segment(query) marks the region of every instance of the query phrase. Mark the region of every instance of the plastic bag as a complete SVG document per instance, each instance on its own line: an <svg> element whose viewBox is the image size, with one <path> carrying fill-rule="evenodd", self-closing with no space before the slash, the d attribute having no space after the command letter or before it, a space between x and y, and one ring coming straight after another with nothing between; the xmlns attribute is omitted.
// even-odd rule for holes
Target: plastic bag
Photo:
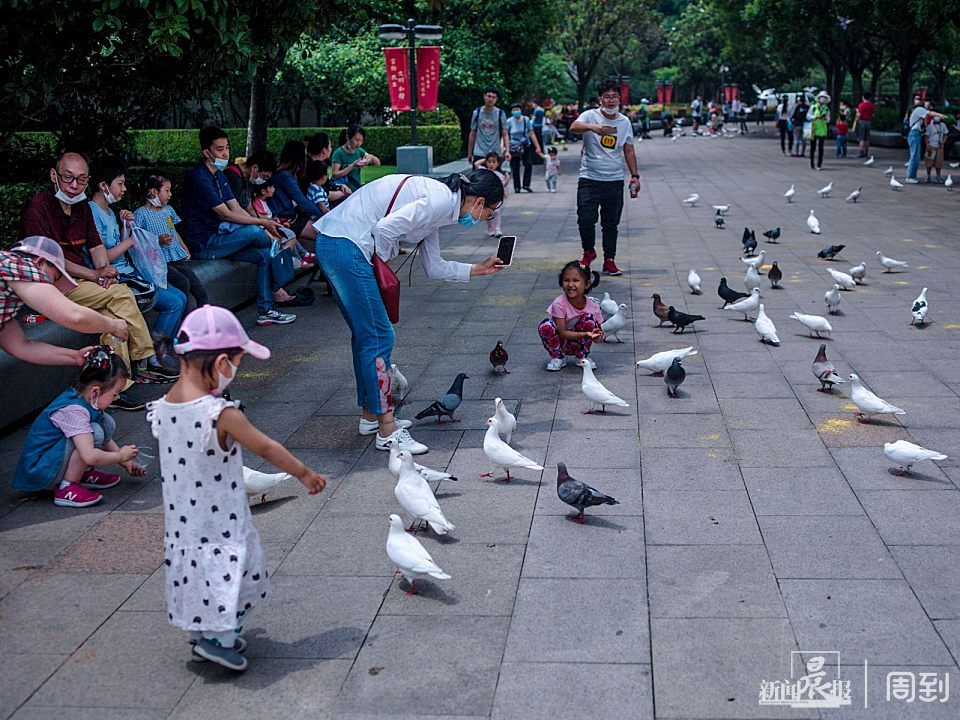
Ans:
<svg viewBox="0 0 960 720"><path fill-rule="evenodd" d="M802 136L804 140L808 140L812 139L812 121L805 121L802 127Z"/></svg>
<svg viewBox="0 0 960 720"><path fill-rule="evenodd" d="M132 230L133 245L128 252L134 266L143 277L161 288L167 289L167 265L160 248L158 236L140 227L134 226Z"/></svg>

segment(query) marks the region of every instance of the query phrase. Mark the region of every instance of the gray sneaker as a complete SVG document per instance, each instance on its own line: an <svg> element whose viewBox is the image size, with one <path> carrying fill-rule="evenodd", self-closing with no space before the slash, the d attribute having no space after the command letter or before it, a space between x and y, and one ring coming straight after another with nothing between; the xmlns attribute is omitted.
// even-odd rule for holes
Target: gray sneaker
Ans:
<svg viewBox="0 0 960 720"><path fill-rule="evenodd" d="M233 648L237 653L244 653L249 645L243 637L238 636L235 641ZM195 662L207 662L207 658L201 656L194 652L191 659ZM197 641L191 639L190 644L192 647L196 645Z"/></svg>
<svg viewBox="0 0 960 720"><path fill-rule="evenodd" d="M247 660L234 648L224 648L205 638L201 638L194 646L192 651L193 655L220 665L227 668L238 672L242 672L247 668L248 664Z"/></svg>
<svg viewBox="0 0 960 720"><path fill-rule="evenodd" d="M262 326L272 324L289 324L295 321L297 316L293 314L280 312L274 308L268 311L258 313L257 320L257 325Z"/></svg>

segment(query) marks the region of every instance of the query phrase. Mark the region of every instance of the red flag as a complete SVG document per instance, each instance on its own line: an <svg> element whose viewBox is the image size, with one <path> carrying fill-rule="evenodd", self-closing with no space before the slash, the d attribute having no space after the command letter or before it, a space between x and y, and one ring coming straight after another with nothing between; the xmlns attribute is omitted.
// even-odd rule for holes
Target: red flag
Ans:
<svg viewBox="0 0 960 720"><path fill-rule="evenodd" d="M437 109L440 68L440 46L422 46L416 48L416 56L418 91L418 109L428 111Z"/></svg>
<svg viewBox="0 0 960 720"><path fill-rule="evenodd" d="M664 84L664 95L665 93L664 102L667 104L671 104L672 101L673 83L669 81Z"/></svg>
<svg viewBox="0 0 960 720"><path fill-rule="evenodd" d="M411 94L407 48L398 47L386 47L384 51L386 63L387 78L392 111L411 111Z"/></svg>

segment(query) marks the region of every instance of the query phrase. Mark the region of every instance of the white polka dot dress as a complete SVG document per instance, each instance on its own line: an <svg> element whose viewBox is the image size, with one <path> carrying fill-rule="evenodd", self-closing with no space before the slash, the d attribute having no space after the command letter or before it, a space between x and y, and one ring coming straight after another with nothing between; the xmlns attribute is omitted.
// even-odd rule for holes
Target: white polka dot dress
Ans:
<svg viewBox="0 0 960 720"><path fill-rule="evenodd" d="M150 404L148 417L153 434L159 441L165 523L166 598L170 623L189 631L223 632L236 629L238 613L249 611L267 596L270 585L258 534L253 524L243 485L242 454L240 446L231 439L226 452L220 447L216 430L216 421L222 409L239 405L211 395L186 403L169 403L164 398Z"/></svg>

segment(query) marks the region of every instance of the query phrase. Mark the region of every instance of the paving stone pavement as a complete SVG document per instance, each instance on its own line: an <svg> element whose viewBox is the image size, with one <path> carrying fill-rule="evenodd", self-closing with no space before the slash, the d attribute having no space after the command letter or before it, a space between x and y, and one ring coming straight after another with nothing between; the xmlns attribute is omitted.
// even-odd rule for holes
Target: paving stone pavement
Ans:
<svg viewBox="0 0 960 720"><path fill-rule="evenodd" d="M651 140L639 146L643 191L626 204L617 261L626 273L599 286L633 308L623 344L596 347L597 377L632 407L585 417L577 367L548 375L536 328L557 291L557 272L564 262L579 256L575 209L577 145L564 154L559 193L508 196L503 226L521 237L514 267L464 286L429 282L415 269L413 287L405 287L395 358L411 383L411 411L432 401L461 370L469 374L459 424L418 423L413 434L432 448L424 461L460 476L438 488L440 503L457 528L449 537L418 536L452 580L423 582L419 597L403 595L384 551L388 514L397 510L383 454L357 433L348 333L332 301L324 296L292 326L257 328L251 333L275 352L269 363L246 360L234 388L255 423L329 478L328 490L313 499L291 480L253 509L274 578L274 594L248 625L250 669L241 676L190 661L185 636L165 621L160 548L162 525L159 479L125 480L97 508L68 510L0 488L0 716L17 718L419 718L533 720L539 718L957 718L958 702L887 702L884 684L887 671L950 673L955 696L960 674L960 318L958 194L933 185L890 192L881 168L902 166L902 153L879 149L874 169L826 157L824 172L811 172L806 160L781 157L772 135L723 139ZM847 385L831 396L819 393L810 367L819 343L787 316L794 310L823 315L828 266L844 269L866 260L866 284L845 295L826 348L843 376L856 371L872 389L908 412L864 427L853 421ZM778 327L782 346L762 345L750 323L719 309L715 288L722 273L740 290L742 227L783 229L780 244L760 244L785 272L782 290L763 289L765 308ZM760 681L788 678L792 652L838 651L841 676L852 681L853 704L838 711L759 706ZM483 479L482 435L496 396L523 402L514 444L548 469L520 472L512 485ZM585 526L569 523L553 488L556 463L622 500L620 506L595 509ZM662 380L636 371L634 360L687 343L696 347L679 400L668 399ZM880 445L901 437L947 453L949 461L920 464L911 478L893 478ZM682 310L707 316L680 338L652 326L651 292ZM443 231L447 256L478 261L494 248L481 229ZM118 414L121 441L154 446L142 415ZM0 439L0 470L9 478L23 440L22 429ZM493 377L486 356L499 338L506 341L512 374ZM909 304L929 286L930 325L910 327ZM909 271L882 275L875 250L910 262ZM816 251L834 242L848 245L836 263L817 260ZM712 203L731 203L725 231L714 229ZM684 279L692 266L703 276L704 295L690 295ZM814 207L823 235L809 235L804 220ZM833 180L835 196L821 201L814 190ZM842 197L862 184L862 202L846 205ZM863 707L863 661L868 661L868 708ZM680 204L694 190L704 199L693 209ZM781 198L790 182L797 185L797 203Z"/></svg>

